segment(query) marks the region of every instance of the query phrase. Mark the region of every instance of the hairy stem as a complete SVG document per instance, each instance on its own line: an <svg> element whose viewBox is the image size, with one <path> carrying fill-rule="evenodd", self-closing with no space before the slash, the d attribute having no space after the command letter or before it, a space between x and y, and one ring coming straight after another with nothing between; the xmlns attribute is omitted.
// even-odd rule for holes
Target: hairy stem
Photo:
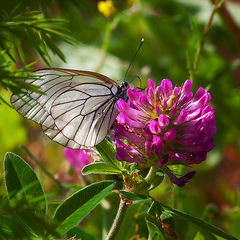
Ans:
<svg viewBox="0 0 240 240"><path fill-rule="evenodd" d="M119 208L113 223L109 232L105 240L114 240L120 228L122 222L126 213L128 206L126 202L125 202L121 199L120 201Z"/></svg>
<svg viewBox="0 0 240 240"><path fill-rule="evenodd" d="M193 71L190 77L193 83L198 66L199 62L201 53L207 36L210 26L213 20L213 18L215 14L219 7L218 5L219 5L220 0L216 0L214 3L214 6L212 10L211 14L207 23L204 29L203 35L201 40L199 48L197 50L195 60L193 67Z"/></svg>
<svg viewBox="0 0 240 240"><path fill-rule="evenodd" d="M99 63L98 64L95 69L96 72L98 72L102 67L105 61L107 56L107 52L109 45L110 39L113 31L116 27L119 22L120 19L119 16L116 16L114 19L107 24L106 32L105 33L102 47L102 51Z"/></svg>
<svg viewBox="0 0 240 240"><path fill-rule="evenodd" d="M37 160L25 146L21 146L21 150L25 152L39 167L53 182L55 182L60 189L64 189L64 188L61 183L61 182L54 178L54 176L42 165L40 161Z"/></svg>

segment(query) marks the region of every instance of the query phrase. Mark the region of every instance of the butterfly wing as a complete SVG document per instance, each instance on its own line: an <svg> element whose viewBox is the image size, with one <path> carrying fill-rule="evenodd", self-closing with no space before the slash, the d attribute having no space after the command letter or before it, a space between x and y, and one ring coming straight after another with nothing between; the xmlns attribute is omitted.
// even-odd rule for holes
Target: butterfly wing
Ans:
<svg viewBox="0 0 240 240"><path fill-rule="evenodd" d="M111 79L103 75L94 72L60 69L43 69L35 72L34 77L38 79L26 80L26 81L38 86L40 86L40 90L46 94L44 95L27 91L27 94L13 95L11 98L11 102L14 107L21 115L42 125L42 128L45 134L55 141L67 147L75 149L94 147L104 139L112 125L117 115L117 111L114 106L118 89L118 85Z"/></svg>

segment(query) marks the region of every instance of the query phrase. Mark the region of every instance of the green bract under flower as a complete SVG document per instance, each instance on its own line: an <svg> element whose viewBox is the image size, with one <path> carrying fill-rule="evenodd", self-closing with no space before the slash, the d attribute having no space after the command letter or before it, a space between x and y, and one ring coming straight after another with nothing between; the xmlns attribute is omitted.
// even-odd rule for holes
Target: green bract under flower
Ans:
<svg viewBox="0 0 240 240"><path fill-rule="evenodd" d="M171 81L167 79L163 79L159 86L155 87L154 83L149 79L149 87L146 88L144 93L137 89L128 89L127 93L129 98L128 104L120 98L117 103L117 108L120 114L117 118L117 122L114 126L115 137L114 138L117 149L116 158L120 161L135 162L144 167L155 166L160 168L169 164L198 164L205 160L208 152L214 147L212 135L216 132L214 117L214 112L212 108L208 103L212 96L200 87L193 98L192 83L189 79L180 87L173 88ZM174 176L171 171L166 171L172 182L180 186L184 185L186 181L193 177L195 172L191 172L179 179Z"/></svg>

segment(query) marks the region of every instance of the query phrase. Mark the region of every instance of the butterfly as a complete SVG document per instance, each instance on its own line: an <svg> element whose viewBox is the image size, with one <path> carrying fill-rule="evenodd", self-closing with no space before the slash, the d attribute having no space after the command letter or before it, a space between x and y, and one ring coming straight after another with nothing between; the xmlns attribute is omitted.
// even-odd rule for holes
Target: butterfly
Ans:
<svg viewBox="0 0 240 240"><path fill-rule="evenodd" d="M116 118L118 112L115 106L116 101L120 98L127 102L127 91L129 85L126 81L119 85L114 81L106 76L95 72L75 70L55 68L39 69L34 72L33 79L27 79L26 82L39 86L41 90L44 94L29 91L17 95L13 94L11 97L11 104L22 116L35 122L41 125L43 132L52 140L68 148L77 149L91 148L101 142L106 137Z"/></svg>

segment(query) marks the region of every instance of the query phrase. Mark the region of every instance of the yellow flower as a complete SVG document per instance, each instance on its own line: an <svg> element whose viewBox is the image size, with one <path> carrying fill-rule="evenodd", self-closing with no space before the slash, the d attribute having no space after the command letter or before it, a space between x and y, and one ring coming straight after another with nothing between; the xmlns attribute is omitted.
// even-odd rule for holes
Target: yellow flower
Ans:
<svg viewBox="0 0 240 240"><path fill-rule="evenodd" d="M102 1L98 2L98 5L97 5L99 12L103 14L105 17L109 17L111 15L115 12L115 9L112 1L110 0L106 0L108 1Z"/></svg>

